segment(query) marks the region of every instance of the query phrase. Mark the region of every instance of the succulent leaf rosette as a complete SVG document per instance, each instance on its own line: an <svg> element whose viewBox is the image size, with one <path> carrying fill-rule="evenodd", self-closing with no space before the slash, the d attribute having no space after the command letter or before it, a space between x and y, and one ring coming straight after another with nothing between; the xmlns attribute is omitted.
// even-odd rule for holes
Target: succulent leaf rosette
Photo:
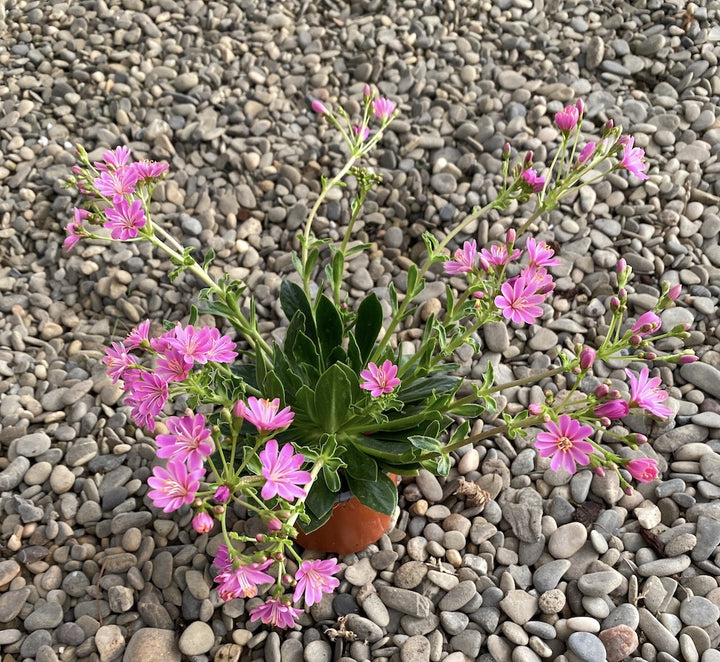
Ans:
<svg viewBox="0 0 720 662"><path fill-rule="evenodd" d="M625 320L631 269L620 259L605 332L595 347L564 347L557 350L555 365L541 373L497 385L492 361L479 380L458 377L457 350L468 344L476 355L482 352L478 332L487 321L521 325L542 324L556 285L551 271L561 263L552 246L525 233L538 218L583 186L622 169L641 180L648 177L642 149L609 122L594 141L582 137L584 107L581 100L554 115L560 139L550 166L539 170L530 152L513 164L511 145L502 148L502 180L495 198L452 227L424 234L425 260L408 268L402 290L390 284L383 302L375 291L351 302L344 284L348 259L370 246L352 241L353 229L366 197L380 177L361 165L398 113L394 103L365 87L362 117L353 120L339 105L333 110L316 100L311 108L340 133L350 156L333 178L324 177L293 257L294 272L283 280L278 297L286 320L282 343L261 334L252 294L243 282L211 276L212 249L200 263L174 233L150 217L152 192L166 174L167 164L133 160L125 146L107 151L94 163L81 147L71 183L88 199L67 227L66 250L83 240L150 243L173 262L171 280L188 270L205 285L184 324L167 322L161 331L145 321L107 349L104 360L111 379L122 385L134 424L156 434L157 461L148 480L148 498L164 513L193 508L192 527L200 534L217 533L214 562L218 595L225 600L240 597L257 600L250 610L252 620L292 628L302 611L339 586L337 560L305 559L293 543L297 528L309 533L327 521L339 493L349 491L368 507L390 516L396 509L399 491L388 474L412 477L422 469L447 476L459 448L499 435L513 439L534 429L537 454L552 469L573 473L580 467L614 472L626 490L632 480L650 482L660 471L650 446L646 455L636 453L646 437L630 433L617 423L636 413L663 419L673 415L659 379L650 369L653 362L686 363L696 359L688 352L660 355L649 348L656 339L687 336L685 327L662 331L659 312L672 305L681 291L665 283L657 305L636 319ZM530 201L536 205L533 213L498 242L478 248L476 240L462 235L474 220L493 210L501 212ZM416 311L429 271L448 277L444 310L429 314L411 354L397 336ZM314 221L330 190L337 187L353 188L354 196L341 242L314 236ZM495 398L506 388L533 384L560 374L566 375L568 389L511 416ZM608 360L627 361L626 384L592 379L593 365ZM471 436L471 422L487 413L500 424ZM182 402L183 416L165 415L169 401ZM254 532L237 517L252 515L261 527ZM198 320L212 316L226 332Z"/></svg>

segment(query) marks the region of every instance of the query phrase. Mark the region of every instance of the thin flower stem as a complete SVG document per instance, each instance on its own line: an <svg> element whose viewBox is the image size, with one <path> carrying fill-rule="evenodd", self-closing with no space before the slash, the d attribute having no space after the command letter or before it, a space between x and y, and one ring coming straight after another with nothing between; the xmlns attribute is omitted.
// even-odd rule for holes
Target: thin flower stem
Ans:
<svg viewBox="0 0 720 662"><path fill-rule="evenodd" d="M322 468L324 464L324 459L322 454L315 462L310 472L310 479L304 487L305 494L307 495ZM299 516L299 511L295 511L288 519L286 523L290 526L294 526L295 522ZM304 498L298 502L304 503Z"/></svg>

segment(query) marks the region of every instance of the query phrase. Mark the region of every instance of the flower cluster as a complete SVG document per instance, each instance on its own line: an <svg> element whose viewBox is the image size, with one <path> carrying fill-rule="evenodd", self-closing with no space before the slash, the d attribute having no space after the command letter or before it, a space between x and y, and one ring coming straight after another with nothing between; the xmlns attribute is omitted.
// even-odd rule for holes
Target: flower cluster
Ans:
<svg viewBox="0 0 720 662"><path fill-rule="evenodd" d="M350 155L336 176L322 179L320 193L308 215L293 262L297 273L282 283L278 300L287 319L283 342L270 345L260 330L246 284L210 275L211 253L200 265L180 242L150 217L149 205L154 188L167 171L167 164L131 161L129 148L119 146L92 163L82 148L72 182L88 198L90 209L75 208L64 247L70 251L81 238L109 241L148 241L173 262L172 278L188 270L206 285L199 298L209 312L230 322L240 338L236 340L209 326L196 326L199 311L192 305L188 323L166 324L164 333L151 337L149 319L108 347L103 360L112 381L121 385L134 422L156 434L158 463L148 480L150 501L165 513L193 507L192 527L200 535L218 534L214 543L217 592L222 600L265 597L263 603L249 607L250 620L281 627L293 627L304 606L313 606L339 585L337 559L302 559L293 544L298 528L309 533L331 517L336 494L347 489L364 503L389 516L397 504L397 490L387 473L415 475L423 468L447 475L453 450L501 433L512 438L544 425L534 442L539 456L548 460L551 470L573 473L580 467L616 472L622 486L655 480L661 470L654 457L631 457L621 443L635 451L648 439L623 431L622 420L637 413L663 419L672 415L667 393L647 362L685 363L696 359L689 353L659 355L649 346L659 339L686 337L685 327L663 332L660 312L675 302L681 289L664 284L658 304L630 323L625 319L631 270L621 259L616 274L617 292L609 298L607 331L596 346L558 351L558 365L538 375L495 386L492 365L460 395L463 378L453 375L455 352L464 345L481 350L475 334L488 321L530 326L542 322L556 287L552 271L562 264L552 245L524 234L538 217L604 173L625 170L639 180L648 179L643 150L609 121L594 141L581 142L585 107L581 100L555 113L559 145L547 169L528 152L511 165L512 146L502 148L503 184L492 201L437 237L427 231L423 237L428 254L422 263L409 266L403 294L388 286L389 315L373 291L350 309L344 278L348 259L366 246L351 243L352 230L367 193L381 177L355 164L378 143L399 109L366 85L359 119L316 99L311 108L340 133ZM492 395L507 388L538 382L565 372L570 392L533 404L515 417L503 411L502 424L469 437L470 420L499 406ZM416 309L429 269L440 262L450 279L444 310L429 314L415 352L406 354L397 334ZM537 210L519 227L509 229L503 240L480 248L472 237L453 250L477 217L534 199ZM313 235L313 221L331 189L345 187L348 173L356 193L344 237L337 243ZM628 360L627 383L605 382L587 386L599 361ZM167 403L183 397L182 416L164 415ZM229 519L254 512L260 531ZM91 233L91 225L105 227L110 236ZM310 287L320 273L324 286Z"/></svg>

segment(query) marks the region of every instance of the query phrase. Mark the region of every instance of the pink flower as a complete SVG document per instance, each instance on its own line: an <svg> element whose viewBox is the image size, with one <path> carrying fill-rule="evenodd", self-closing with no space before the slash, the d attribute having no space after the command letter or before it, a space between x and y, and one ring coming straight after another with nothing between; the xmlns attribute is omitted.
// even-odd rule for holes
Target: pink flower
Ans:
<svg viewBox="0 0 720 662"><path fill-rule="evenodd" d="M137 237L138 230L145 226L147 222L141 199L134 200L130 206L124 198L121 198L114 203L116 207L111 207L105 210L105 214L108 220L102 225L106 228L110 229L112 238L124 241Z"/></svg>
<svg viewBox="0 0 720 662"><path fill-rule="evenodd" d="M378 119L385 121L392 115L396 108L396 104L388 99L383 97L380 97L372 101L372 106L374 114Z"/></svg>
<svg viewBox="0 0 720 662"><path fill-rule="evenodd" d="M545 424L548 432L538 433L535 445L541 457L552 457L550 467L554 472L561 468L572 474L576 469L576 464L585 465L589 463L589 456L593 451L593 446L584 439L592 433L592 428L586 425L582 425L577 421L564 413L558 420L557 424L551 421Z"/></svg>
<svg viewBox="0 0 720 662"><path fill-rule="evenodd" d="M546 180L541 176L532 168L527 168L522 174L522 178L527 186L534 192L536 193L542 190Z"/></svg>
<svg viewBox="0 0 720 662"><path fill-rule="evenodd" d="M332 593L339 585L339 580L332 576L341 570L335 558L325 560L303 561L295 576L297 583L292 600L296 602L304 595L305 603L308 607L321 601L323 593Z"/></svg>
<svg viewBox="0 0 720 662"><path fill-rule="evenodd" d="M552 291L555 286L552 277L545 268L538 268L533 265L529 265L520 272L518 277L522 279L526 282L528 289L532 288L536 294L546 294ZM507 282L514 282L515 279L511 279Z"/></svg>
<svg viewBox="0 0 720 662"><path fill-rule="evenodd" d="M546 267L559 266L561 263L559 258L554 257L554 251L546 242L539 242L530 236L526 243L526 249L530 258L529 265L537 267Z"/></svg>
<svg viewBox="0 0 720 662"><path fill-rule="evenodd" d="M137 181L149 181L157 179L163 175L169 169L169 164L162 162L158 162L146 160L141 160L130 165L129 167L132 168L136 177Z"/></svg>
<svg viewBox="0 0 720 662"><path fill-rule="evenodd" d="M276 532L282 530L282 522L276 518L271 518L267 523L267 527L268 531L272 532Z"/></svg>
<svg viewBox="0 0 720 662"><path fill-rule="evenodd" d="M591 158L595 151L596 147L596 142L591 141L586 144L582 149L578 157L578 163L583 164Z"/></svg>
<svg viewBox="0 0 720 662"><path fill-rule="evenodd" d="M669 289L667 293L667 297L672 301L674 301L678 298L682 291L682 284L676 284Z"/></svg>
<svg viewBox="0 0 720 662"><path fill-rule="evenodd" d="M444 268L448 274L456 274L464 272L471 272L475 266L475 260L477 253L477 247L475 239L464 242L463 249L457 249L454 254L454 260L444 262Z"/></svg>
<svg viewBox="0 0 720 662"><path fill-rule="evenodd" d="M240 597L256 597L258 590L258 585L275 582L274 577L264 572L273 562L271 558L261 563L252 563L240 565L236 568L232 558L228 553L227 545L220 545L213 563L220 571L213 581L220 584L218 588L218 593L222 599L226 601Z"/></svg>
<svg viewBox="0 0 720 662"><path fill-rule="evenodd" d="M135 365L137 361L136 357L128 353L127 348L121 343L112 342L111 347L106 349L103 361L107 367L107 373L112 378L112 382L117 383L118 379L122 379L125 372L130 368Z"/></svg>
<svg viewBox="0 0 720 662"><path fill-rule="evenodd" d="M370 132L369 127L365 126L366 127L360 126L353 126L352 129L355 134L359 136L361 141L365 141L369 136Z"/></svg>
<svg viewBox="0 0 720 662"><path fill-rule="evenodd" d="M654 377L648 380L649 374L649 368L643 367L640 373L637 377L628 369L625 370L630 382L631 394L630 407L635 406L644 409L652 414L661 418L666 418L672 415L672 410L660 403L664 401L669 397L667 392L660 389L661 381L660 377Z"/></svg>
<svg viewBox="0 0 720 662"><path fill-rule="evenodd" d="M264 603L250 610L251 620L253 622L259 619L265 624L271 625L283 628L289 628L295 626L295 620L303 611L295 608L278 598L271 598Z"/></svg>
<svg viewBox="0 0 720 662"><path fill-rule="evenodd" d="M580 114L579 109L575 106L567 106L561 111L555 114L555 121L559 129L564 132L571 132L577 125Z"/></svg>
<svg viewBox="0 0 720 662"><path fill-rule="evenodd" d="M328 113L327 109L322 102L317 99L314 99L311 104L313 111L319 114L324 115Z"/></svg>
<svg viewBox="0 0 720 662"><path fill-rule="evenodd" d="M74 220L69 223L66 229L68 235L64 241L63 244L64 249L69 252L86 233L83 227L83 221L89 217L89 212L83 209L73 208Z"/></svg>
<svg viewBox="0 0 720 662"><path fill-rule="evenodd" d="M168 460L166 468L157 466L153 468L153 475L147 479L148 485L154 489L148 492L148 495L156 507L162 508L164 513L168 513L178 509L185 505L192 503L199 488L200 483L206 471L201 467L188 471L188 467L179 459Z"/></svg>
<svg viewBox="0 0 720 662"><path fill-rule="evenodd" d="M380 368L373 362L369 362L366 370L361 371L360 376L364 381L360 383L360 388L371 391L371 397L378 397L382 395L391 393L400 383L400 379L396 377L398 369L390 360L386 360Z"/></svg>
<svg viewBox="0 0 720 662"><path fill-rule="evenodd" d="M262 474L265 478L266 482L261 491L261 496L266 501L276 496L280 497L288 501L292 501L296 498L304 498L306 494L305 490L300 486L308 483L311 479L310 473L299 469L305 461L303 455L294 453L294 447L290 444L285 444L278 454L278 442L274 439L270 439L263 450L258 454L262 464Z"/></svg>
<svg viewBox="0 0 720 662"><path fill-rule="evenodd" d="M636 334L642 337L654 333L661 325L661 320L659 316L652 311L647 311L638 318L631 330L633 334Z"/></svg>
<svg viewBox="0 0 720 662"><path fill-rule="evenodd" d="M647 166L644 160L644 149L634 147L634 137L630 136L625 136L624 145L619 164L619 167L627 170L639 179L644 180L649 179L645 172Z"/></svg>
<svg viewBox="0 0 720 662"><path fill-rule="evenodd" d="M213 528L214 522L213 518L208 514L204 512L201 512L196 514L192 520L192 524L193 528L197 533L202 534L210 532Z"/></svg>
<svg viewBox="0 0 720 662"><path fill-rule="evenodd" d="M651 482L656 479L659 475L657 464L655 460L650 458L639 458L630 460L625 466L625 467L632 477L641 482Z"/></svg>
<svg viewBox="0 0 720 662"><path fill-rule="evenodd" d="M543 314L540 305L545 298L540 294L536 294L535 285L529 285L524 278L518 277L512 283L508 282L503 283L501 287L501 295L496 296L494 301L496 306L501 310L504 317L518 324L526 323L530 324Z"/></svg>
<svg viewBox="0 0 720 662"><path fill-rule="evenodd" d="M235 350L236 345L229 336L225 335L221 336L219 330L215 328L209 328L208 332L211 342L211 346L206 356L207 360L219 363L230 363L239 355Z"/></svg>
<svg viewBox="0 0 720 662"><path fill-rule="evenodd" d="M239 401L234 405L233 414L237 417L243 418L252 424L261 432L278 430L288 427L292 422L294 418L294 414L289 406L279 411L280 403L279 397L271 401L264 399L259 399L249 396L247 406L243 401Z"/></svg>
<svg viewBox="0 0 720 662"><path fill-rule="evenodd" d="M104 197L112 199L116 204L126 196L132 194L135 190L137 182L137 176L135 170L130 167L124 167L118 170L103 172L100 177L94 179L93 182L99 194Z"/></svg>
<svg viewBox="0 0 720 662"><path fill-rule="evenodd" d="M187 378L190 371L191 366L186 363L184 355L174 348L168 348L163 355L158 356L155 374L168 382L180 382Z"/></svg>
<svg viewBox="0 0 720 662"><path fill-rule="evenodd" d="M124 345L130 349L139 348L144 342L148 342L148 337L150 325L150 320L148 319L138 325L137 327L133 328L124 341Z"/></svg>
<svg viewBox="0 0 720 662"><path fill-rule="evenodd" d="M168 399L168 386L166 381L155 375L144 371L140 371L137 379L131 383L127 383L130 389L129 397L133 404L137 406L140 413L155 416L160 413Z"/></svg>
<svg viewBox="0 0 720 662"><path fill-rule="evenodd" d="M109 170L118 170L127 164L130 157L130 149L125 146L119 146L113 150L108 150L101 155L104 162L95 162L94 164L97 170L101 172L106 172Z"/></svg>
<svg viewBox="0 0 720 662"><path fill-rule="evenodd" d="M204 327L197 329L190 325L185 328L178 322L171 335L167 336L165 339L168 345L172 347L182 354L186 363L191 366L195 363L206 364L208 359L208 355L213 348L214 342L211 327Z"/></svg>
<svg viewBox="0 0 720 662"><path fill-rule="evenodd" d="M487 264L500 267L520 257L521 253L520 249L515 249L511 255L508 254L508 249L507 245L504 244L500 245L492 245L489 250L484 247L480 252L480 254Z"/></svg>
<svg viewBox="0 0 720 662"><path fill-rule="evenodd" d="M628 415L629 411L629 407L628 403L621 399L615 399L600 404L594 408L593 414L598 418L619 419Z"/></svg>
<svg viewBox="0 0 720 662"><path fill-rule="evenodd" d="M171 417L166 420L167 427L171 434L160 434L156 436L157 452L158 457L165 458L175 458L187 463L191 467L197 467L202 466L204 459L213 453L214 447L211 437L211 430L206 427L205 417L201 414L190 414L182 417Z"/></svg>

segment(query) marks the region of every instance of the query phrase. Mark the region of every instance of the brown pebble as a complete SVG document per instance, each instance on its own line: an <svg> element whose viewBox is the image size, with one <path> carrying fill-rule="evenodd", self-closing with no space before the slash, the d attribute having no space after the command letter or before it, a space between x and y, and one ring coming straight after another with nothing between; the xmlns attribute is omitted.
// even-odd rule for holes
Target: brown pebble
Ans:
<svg viewBox="0 0 720 662"><path fill-rule="evenodd" d="M636 632L626 625L622 624L599 633L599 637L605 647L607 655L607 662L620 662L632 653L638 646L638 638Z"/></svg>

